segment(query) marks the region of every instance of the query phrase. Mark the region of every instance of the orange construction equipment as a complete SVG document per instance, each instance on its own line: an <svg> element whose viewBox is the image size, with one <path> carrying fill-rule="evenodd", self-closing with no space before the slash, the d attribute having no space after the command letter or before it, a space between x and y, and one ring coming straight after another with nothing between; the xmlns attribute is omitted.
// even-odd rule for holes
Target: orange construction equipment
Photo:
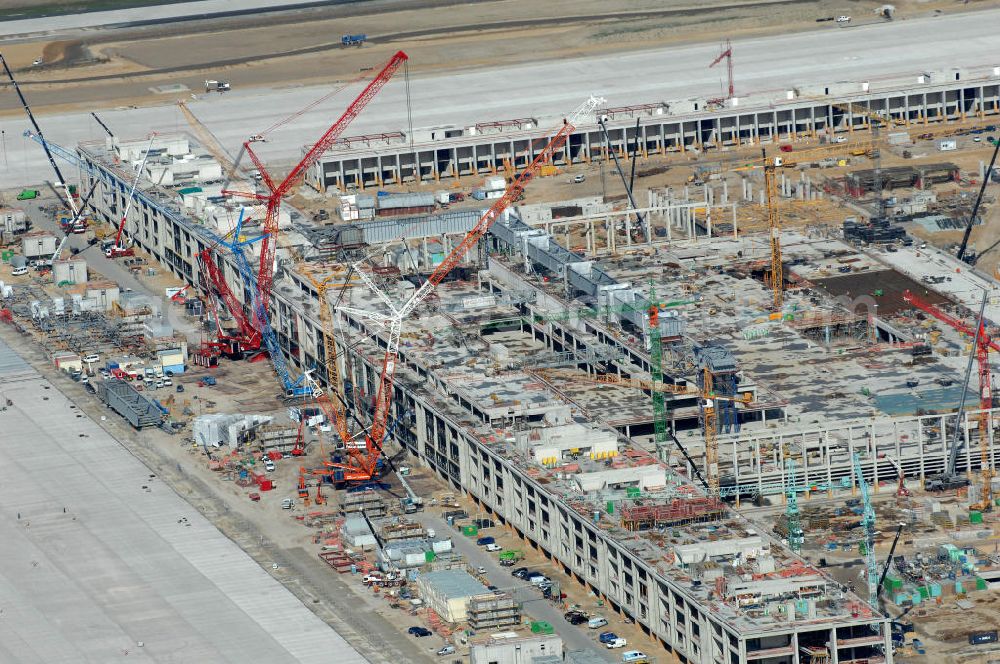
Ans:
<svg viewBox="0 0 1000 664"><path fill-rule="evenodd" d="M372 425L366 437L364 450L365 456L361 465L330 464L344 481L367 481L376 476L381 463L382 445L387 432L394 390L393 383L398 357L399 342L403 321L424 301L430 297L438 286L447 276L480 241L508 207L521 197L528 181L537 174L543 164L554 163L554 156L563 148L579 120L593 113L604 103L604 99L591 97L573 113L527 166L483 215L475 226L445 258L402 306L397 307L393 300L381 290L376 281L361 267L357 272L384 304L392 311L391 316L366 310L344 307L343 311L384 325L387 330L387 338L381 374L377 391Z"/></svg>

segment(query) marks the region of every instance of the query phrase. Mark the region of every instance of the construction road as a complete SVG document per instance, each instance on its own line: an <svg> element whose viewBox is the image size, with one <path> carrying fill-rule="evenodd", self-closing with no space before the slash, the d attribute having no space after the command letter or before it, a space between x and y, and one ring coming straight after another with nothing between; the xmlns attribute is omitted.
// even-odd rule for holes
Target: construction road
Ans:
<svg viewBox="0 0 1000 664"><path fill-rule="evenodd" d="M465 558L471 567L483 566L487 571L485 576L491 584L502 590L511 592L514 598L522 603L525 612L535 620L547 621L554 627L557 635L563 639L565 651L589 650L610 662L620 661L614 652L598 646L594 639L595 633L584 626L573 626L564 619L563 610L558 605L543 598L542 594L528 582L511 576L511 568L500 566L496 555L486 552L484 548L477 545L474 539L463 537L460 530L448 525L445 520L424 511L414 519L426 527L434 529L437 537L451 537L455 550ZM548 565L543 571L548 575L553 569ZM484 536L492 533L492 528L482 532Z"/></svg>
<svg viewBox="0 0 1000 664"><path fill-rule="evenodd" d="M605 56L571 58L530 64L410 76L413 128L469 126L477 122L524 117L537 117L543 126L556 125L591 94L603 95L612 106L708 97L718 93L720 72L705 66L715 56L716 43L657 49ZM737 92L742 107L768 105L790 87L850 81L869 81L874 92L890 78L895 84L925 72L964 68L966 77L991 75L994 63L988 59L995 40L993 26L1000 23L1000 9L970 13L846 27L825 26L821 30L740 41L736 60ZM223 96L198 95L188 106L234 155L243 140L328 93L331 88L317 86L252 90L238 88ZM303 146L316 140L362 87L356 83L269 136L268 141L257 146L262 157L274 166L301 156ZM22 114L2 123L4 150L0 158L0 188L35 184L52 177L40 146L20 136L28 125ZM172 101L201 90L154 97L161 106L105 111L101 116L121 138L141 138L151 131L188 131L187 123ZM346 132L351 135L408 129L405 86L401 75L390 83ZM40 121L47 138L68 147L80 140L103 138L103 133L84 111L43 116ZM373 67L388 54L385 47L372 50ZM5 98L5 108L17 102Z"/></svg>

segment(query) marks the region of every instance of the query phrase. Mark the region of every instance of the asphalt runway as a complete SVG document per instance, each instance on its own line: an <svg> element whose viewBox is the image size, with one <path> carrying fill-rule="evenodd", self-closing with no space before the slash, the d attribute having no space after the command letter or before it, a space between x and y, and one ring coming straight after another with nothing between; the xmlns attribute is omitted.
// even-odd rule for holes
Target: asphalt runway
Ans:
<svg viewBox="0 0 1000 664"><path fill-rule="evenodd" d="M410 76L413 127L467 126L484 121L535 116L544 125L555 125L591 94L603 95L612 106L708 97L719 93L722 71L705 67L716 55L717 43L483 69ZM890 79L895 83L928 71L948 71L955 66L966 70L966 76L992 73L995 39L993 26L1000 24L1000 9L845 28L826 23L821 30L737 42L737 93L742 107L767 105L790 87L852 82L870 81L873 91ZM327 93L330 88L289 86L281 89L235 90L223 96L201 96L189 106L234 155L242 141ZM362 87L358 83L272 134L267 142L257 146L262 157L273 165L289 164L302 154L303 146L316 140ZM32 185L52 176L39 145L20 136L27 126L26 117L2 122L5 149L0 158L0 187ZM352 135L407 129L405 85L398 74L345 133ZM141 138L151 131L187 130L182 114L172 105L146 108L105 111L100 114L121 138ZM42 116L40 122L48 138L69 148L79 140L102 138L103 133L86 112Z"/></svg>

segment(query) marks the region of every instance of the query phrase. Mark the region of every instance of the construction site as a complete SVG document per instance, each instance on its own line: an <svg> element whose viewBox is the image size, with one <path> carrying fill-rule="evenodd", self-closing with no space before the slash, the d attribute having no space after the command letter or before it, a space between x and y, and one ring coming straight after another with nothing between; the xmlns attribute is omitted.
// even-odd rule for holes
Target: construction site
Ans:
<svg viewBox="0 0 1000 664"><path fill-rule="evenodd" d="M365 34L347 34L341 47L370 57L358 76L304 108L295 98L230 144L200 114L196 94L171 105L181 123L125 134L100 108L87 114L100 133L56 143L18 70L0 55L10 94L29 123L23 141L45 159L47 177L3 190L0 280L0 417L14 434L4 458L16 471L3 496L8 554L28 571L0 576L21 609L0 607L0 660L105 661L125 653L160 661L182 653L195 661L331 661L355 662L833 664L1000 661L996 614L1000 601L1000 418L993 388L1000 309L1000 67L948 63L914 77L887 70L859 80L787 80L777 89L748 91L740 81L740 39L726 39L701 66L722 77L720 91L643 102L588 88L565 110L540 103L519 117L504 120L483 104L479 120L436 124L412 115L410 92L430 83L411 73L408 52L374 48ZM320 102L335 104L308 142L272 159L285 127L311 116ZM362 122L387 99L406 111L375 130ZM180 646L173 642L214 605L220 620ZM82 621L73 611L93 614L101 629L80 638L57 627ZM87 551L103 541L94 568L60 562L69 550ZM62 492L45 495L52 468L72 467ZM60 584L72 587L67 605L49 608L47 593ZM206 96L230 93L222 78L205 82ZM895 29L883 6L871 26ZM156 630L142 598L166 616ZM163 555L154 581L142 560Z"/></svg>

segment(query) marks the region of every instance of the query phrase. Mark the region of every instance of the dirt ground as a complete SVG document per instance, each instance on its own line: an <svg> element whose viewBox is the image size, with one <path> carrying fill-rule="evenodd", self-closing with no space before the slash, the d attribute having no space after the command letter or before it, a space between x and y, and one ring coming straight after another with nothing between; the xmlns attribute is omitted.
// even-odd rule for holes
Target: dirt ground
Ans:
<svg viewBox="0 0 1000 664"><path fill-rule="evenodd" d="M700 3L650 0L551 0L543 4L528 0L501 0L396 10L385 10L386 3L364 3L277 14L114 31L89 31L79 39L42 40L4 45L4 53L38 111L154 105L173 102L149 91L150 86L181 83L197 91L206 76L230 80L235 87L265 87L326 82L354 77L360 69L385 60L398 48L410 54L412 72L455 70L590 54L619 52L691 42L700 42L816 28L816 19L842 11L821 0L706 0ZM927 15L937 9L952 12L1000 5L1000 0L983 0L965 5L940 1L901 0L895 3L899 18ZM851 0L840 3L859 21L879 21L871 11L882 3L865 0ZM370 43L361 49L341 49L339 34L368 33ZM16 97L0 96L0 114L20 112ZM34 68L31 62L42 55L46 64Z"/></svg>

